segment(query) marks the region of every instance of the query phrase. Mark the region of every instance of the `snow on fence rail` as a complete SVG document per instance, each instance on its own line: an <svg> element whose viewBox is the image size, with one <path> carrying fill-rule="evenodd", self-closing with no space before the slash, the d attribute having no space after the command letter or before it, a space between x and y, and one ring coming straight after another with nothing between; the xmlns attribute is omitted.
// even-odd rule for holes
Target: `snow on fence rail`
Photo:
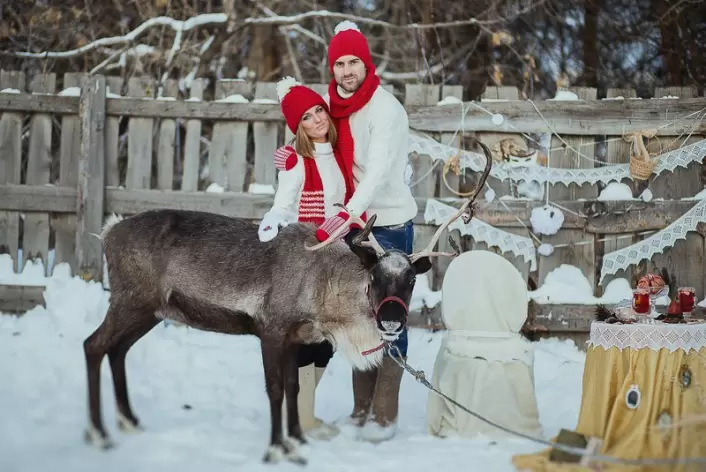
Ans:
<svg viewBox="0 0 706 472"><path fill-rule="evenodd" d="M23 73L1 71L0 80L0 130L0 252L11 252L17 271L24 261L17 261L19 248L25 259L46 259L53 249L55 263L68 262L76 274L95 279L102 279L102 253L97 234L106 213L131 214L155 207L198 209L258 220L271 205L276 178L272 152L290 137L276 102L275 83L255 83L226 79L215 83L215 95L207 92L201 79L193 80L189 97L180 97L175 80L166 82L163 97L153 99L158 87L152 79L93 76L85 84L89 93L80 93L85 74L65 74L60 92L54 73L33 77L27 86ZM706 128L702 121L682 117L696 117L706 109L706 101L689 88L655 89L655 97L682 97L668 100L631 100L634 90L610 90L609 97L629 97L623 100L596 100L596 89L571 88L582 100L520 101L515 87L490 87L481 103L463 105L469 111L462 116L461 106L437 106L441 100L462 99L461 86L406 85L402 100L410 116L410 127L450 146L470 149L467 138L474 134L492 148L510 139L525 151L533 141L543 142L542 133L555 132L545 144L546 165L558 168L583 168L628 162L630 145L621 138L626 133L656 128L658 137L648 144L656 151L674 149L703 138ZM579 268L598 297L607 283L597 284L603 254L639 241L638 233L665 228L695 204L687 199L702 190L701 163L694 162L688 168L650 178L653 201L598 201L599 185L550 185L548 199L566 209L563 227L556 235L540 237L557 248L550 256L537 256L537 270L532 272L524 259L504 254L533 285L542 285L548 273L565 263ZM478 175L468 168L456 175L432 156L410 153L413 192L419 204L414 246L423 247L436 228L426 223L424 213L428 198L455 198L471 189ZM498 198L480 201L479 219L507 232L528 236L531 210L546 203L543 189L535 199L517 199L518 184L491 178L489 182ZM692 234L652 260L659 267L665 267L695 287L700 300L705 295L703 233ZM545 306L539 310L542 330L586 333L590 311L571 306L565 322L560 310ZM448 260L438 259L428 277L430 290L439 291ZM487 244L452 232L462 250L487 249ZM422 309L421 323L436 327L440 322L439 309ZM629 279L653 267L642 265L616 274ZM321 93L326 92L326 84L310 84Z"/></svg>

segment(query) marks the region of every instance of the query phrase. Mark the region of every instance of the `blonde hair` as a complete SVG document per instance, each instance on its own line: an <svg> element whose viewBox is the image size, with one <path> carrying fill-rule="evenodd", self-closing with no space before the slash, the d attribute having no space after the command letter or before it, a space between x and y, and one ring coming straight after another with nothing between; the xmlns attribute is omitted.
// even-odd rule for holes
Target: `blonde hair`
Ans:
<svg viewBox="0 0 706 472"><path fill-rule="evenodd" d="M313 157L315 150L313 141L306 133L300 120L293 140L295 152L304 157ZM327 135L327 138L332 147L335 147L337 140L337 132L332 121L329 116L329 127Z"/></svg>

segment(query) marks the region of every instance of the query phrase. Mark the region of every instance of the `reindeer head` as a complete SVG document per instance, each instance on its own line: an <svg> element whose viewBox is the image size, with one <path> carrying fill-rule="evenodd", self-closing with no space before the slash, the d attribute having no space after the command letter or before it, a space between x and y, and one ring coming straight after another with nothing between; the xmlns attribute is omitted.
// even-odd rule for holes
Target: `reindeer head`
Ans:
<svg viewBox="0 0 706 472"><path fill-rule="evenodd" d="M383 339L389 341L397 339L406 325L408 316L408 309L417 275L427 272L431 267L431 260L427 257L414 261L405 252L395 249L385 249L380 245L371 232L377 216L372 214L367 223L356 217L351 217L348 223L357 223L365 228L359 233L352 232L344 239L351 251L357 255L366 271L368 277L366 291L372 317ZM343 227L332 233L328 239L314 246L306 248L310 250L318 250L338 240L347 228Z"/></svg>
<svg viewBox="0 0 706 472"><path fill-rule="evenodd" d="M377 215L372 215L366 224L359 218L351 216L348 223L356 223L364 227L363 231L353 237L347 237L346 242L354 253L358 256L369 275L367 294L375 321L382 338L387 341L393 341L399 337L407 323L408 309L417 275L425 273L432 267L431 256L456 256L460 252L450 237L449 241L456 252L452 253L432 251L445 229L460 216L466 224L472 219L475 205L473 203L485 183L492 165L492 157L490 151L484 144L479 142L486 156L486 166L476 189L453 216L436 231L426 248L410 255L395 249L386 250L378 242L372 233L373 226ZM345 231L347 227L343 226L331 234L328 239L306 249L317 250L337 240Z"/></svg>

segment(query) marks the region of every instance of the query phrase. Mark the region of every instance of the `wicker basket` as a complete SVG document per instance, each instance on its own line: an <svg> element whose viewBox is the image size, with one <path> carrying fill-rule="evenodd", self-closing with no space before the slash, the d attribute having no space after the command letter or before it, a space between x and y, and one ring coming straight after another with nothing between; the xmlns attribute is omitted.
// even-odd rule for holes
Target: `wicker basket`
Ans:
<svg viewBox="0 0 706 472"><path fill-rule="evenodd" d="M638 180L648 180L653 171L655 165L655 161L651 159L647 161L634 156L630 157L629 165L630 173L632 177Z"/></svg>

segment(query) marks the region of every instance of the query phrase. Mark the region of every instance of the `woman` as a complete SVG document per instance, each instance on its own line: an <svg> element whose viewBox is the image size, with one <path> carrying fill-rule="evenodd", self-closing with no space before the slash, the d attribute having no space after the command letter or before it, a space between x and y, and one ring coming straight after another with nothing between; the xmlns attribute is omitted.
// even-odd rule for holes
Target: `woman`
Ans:
<svg viewBox="0 0 706 472"><path fill-rule="evenodd" d="M272 207L264 216L260 224L258 233L260 241L266 242L271 240L277 235L279 227L294 222L307 222L320 226L325 219L339 214L340 210L333 204L347 202L353 192L352 173L348 171L336 146L337 132L328 112L328 107L322 96L311 89L298 83L291 76L278 81L277 93L287 125L294 135L293 144L281 147L275 153L275 164L278 169L278 186ZM299 378L300 390L298 398L298 406L301 426L304 432L317 439L329 439L338 434L338 429L315 418L315 390L333 354L333 346L327 342L301 346L299 352ZM317 235L321 241L325 235Z"/></svg>
<svg viewBox="0 0 706 472"><path fill-rule="evenodd" d="M283 114L289 128L294 134L293 147L289 145L281 147L275 152L274 161L279 170L277 191L275 195L273 207L264 215L259 228L260 241L269 241L277 235L279 227L297 221L320 225L328 218L342 213L335 203L347 203L353 193L354 188L352 170L347 167L336 145L337 137L336 129L329 115L328 106L321 95L290 77L278 81L277 90ZM318 230L317 238L322 241L328 235Z"/></svg>

